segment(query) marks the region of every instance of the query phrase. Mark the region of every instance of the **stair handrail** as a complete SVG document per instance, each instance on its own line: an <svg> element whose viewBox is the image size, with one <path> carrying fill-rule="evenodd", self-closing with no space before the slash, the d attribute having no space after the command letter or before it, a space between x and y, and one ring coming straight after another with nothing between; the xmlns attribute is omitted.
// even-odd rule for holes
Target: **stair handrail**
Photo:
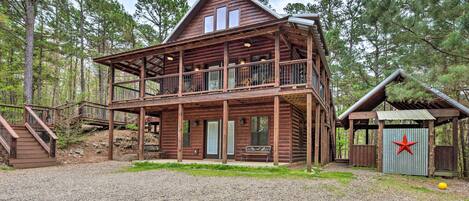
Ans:
<svg viewBox="0 0 469 201"><path fill-rule="evenodd" d="M9 135L10 135L11 139L10 146L8 143L5 139L4 140L1 134L0 136L0 145L1 143L9 155L10 158L16 158L16 148L17 140L19 137L17 134L6 120L0 115L0 124L5 128Z"/></svg>
<svg viewBox="0 0 469 201"><path fill-rule="evenodd" d="M48 150L46 149L51 157L55 157L55 152L56 142L58 138L52 130L43 122L31 108L30 106L25 106L25 110L30 116L34 118L39 125L44 129L49 136L50 137L49 148ZM31 125L28 122L26 117L25 122L25 126L28 127L28 126L32 129ZM45 142L40 138L38 139L37 139L40 143L41 144L45 144ZM34 137L34 135L35 131L33 130L34 132L32 133Z"/></svg>

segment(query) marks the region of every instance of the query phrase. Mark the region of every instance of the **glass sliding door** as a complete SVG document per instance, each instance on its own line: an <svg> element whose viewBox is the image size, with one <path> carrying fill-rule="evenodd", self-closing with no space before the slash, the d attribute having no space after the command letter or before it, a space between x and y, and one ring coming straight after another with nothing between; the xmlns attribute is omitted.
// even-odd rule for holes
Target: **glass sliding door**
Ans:
<svg viewBox="0 0 469 201"><path fill-rule="evenodd" d="M207 121L206 132L206 157L209 158L218 158L219 154L219 121Z"/></svg>
<svg viewBox="0 0 469 201"><path fill-rule="evenodd" d="M228 156L234 156L235 152L235 121L228 121L228 130L227 141L228 145L227 148L227 152Z"/></svg>

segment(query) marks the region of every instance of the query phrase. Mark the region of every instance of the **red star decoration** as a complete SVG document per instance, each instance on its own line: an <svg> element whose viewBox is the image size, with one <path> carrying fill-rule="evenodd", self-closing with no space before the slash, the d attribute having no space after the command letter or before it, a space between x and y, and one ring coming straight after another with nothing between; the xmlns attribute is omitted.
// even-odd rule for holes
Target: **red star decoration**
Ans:
<svg viewBox="0 0 469 201"><path fill-rule="evenodd" d="M393 141L393 143L399 146L399 148L397 152L397 156L398 155L403 151L406 150L408 152L412 155L413 155L413 153L410 147L416 144L418 142L414 142L410 141L408 142L406 134L404 134L402 141L402 142Z"/></svg>

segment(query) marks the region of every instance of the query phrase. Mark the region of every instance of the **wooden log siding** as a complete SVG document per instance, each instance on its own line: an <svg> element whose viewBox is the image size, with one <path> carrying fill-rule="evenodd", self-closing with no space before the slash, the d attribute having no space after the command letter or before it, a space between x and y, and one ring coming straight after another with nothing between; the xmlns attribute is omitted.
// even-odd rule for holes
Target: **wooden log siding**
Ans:
<svg viewBox="0 0 469 201"><path fill-rule="evenodd" d="M351 164L354 166L370 167L374 167L376 163L376 146L374 145L352 145L352 149L351 156L352 154Z"/></svg>
<svg viewBox="0 0 469 201"><path fill-rule="evenodd" d="M291 148L292 152L291 154L292 162L303 161L307 160L306 159L306 115L301 111L297 108L292 106L291 123L292 134L291 141Z"/></svg>
<svg viewBox="0 0 469 201"><path fill-rule="evenodd" d="M198 13L198 15L194 16L188 23L186 27L176 39L177 40L185 39L194 37L204 35L204 20L205 16L213 15L216 19L216 8L224 6L227 6L227 16L229 11L237 9L241 10L240 11L240 15L239 26L247 26L276 19L265 11L256 6L249 0L229 1L228 0L224 1L208 0ZM216 28L216 24L214 24L214 29ZM214 18L214 22L216 21ZM228 27L228 23L226 26Z"/></svg>
<svg viewBox="0 0 469 201"><path fill-rule="evenodd" d="M241 153L245 152L245 147L251 144L250 117L257 116L268 116L269 120L269 145L273 145L273 101L272 104L252 105L244 106L234 105L229 107L229 120L235 120L235 160L241 160ZM183 147L183 159L204 159L205 126L204 125L206 120L222 120L223 114L223 107L220 103L220 106L207 108L190 108L184 109L184 120L191 120L191 135L189 147ZM162 151L166 152L168 158L173 159L177 158L177 110L166 110L162 112L162 124L161 147ZM292 111L290 103L280 102L280 125L279 148L279 162L291 162L290 150L291 132L291 121L290 119ZM252 156L251 160L265 161L265 157L256 158ZM245 119L245 124L241 126L240 121L241 117ZM199 125L195 126L192 121L199 120ZM198 149L198 154L193 153ZM222 126L221 121L219 126ZM270 160L273 160L271 155Z"/></svg>

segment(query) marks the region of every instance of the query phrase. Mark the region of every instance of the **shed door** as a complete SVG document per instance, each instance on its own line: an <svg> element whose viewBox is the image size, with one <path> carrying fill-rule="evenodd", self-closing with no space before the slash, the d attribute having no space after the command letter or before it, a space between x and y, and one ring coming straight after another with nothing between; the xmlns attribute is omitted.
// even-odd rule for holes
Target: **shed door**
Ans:
<svg viewBox="0 0 469 201"><path fill-rule="evenodd" d="M394 129L383 129L383 173L390 173L412 175L417 175L428 176L428 128L421 128L401 129L398 128Z"/></svg>

